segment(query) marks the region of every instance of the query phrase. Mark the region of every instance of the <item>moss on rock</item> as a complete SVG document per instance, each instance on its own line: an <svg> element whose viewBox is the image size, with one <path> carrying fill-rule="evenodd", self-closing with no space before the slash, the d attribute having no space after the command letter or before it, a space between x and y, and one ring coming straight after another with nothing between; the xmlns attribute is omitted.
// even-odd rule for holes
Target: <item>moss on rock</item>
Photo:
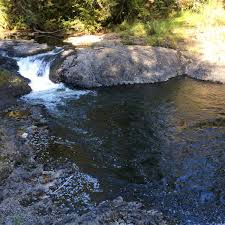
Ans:
<svg viewBox="0 0 225 225"><path fill-rule="evenodd" d="M3 96L17 97L22 95L27 94L31 91L31 89L28 84L28 81L22 77L18 75L14 74L14 73L4 69L0 69L0 95Z"/></svg>

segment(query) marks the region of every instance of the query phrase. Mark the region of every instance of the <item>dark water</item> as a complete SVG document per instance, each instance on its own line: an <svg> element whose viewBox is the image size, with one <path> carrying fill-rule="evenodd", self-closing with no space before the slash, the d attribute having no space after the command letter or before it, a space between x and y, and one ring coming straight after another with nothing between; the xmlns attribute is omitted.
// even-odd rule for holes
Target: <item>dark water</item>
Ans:
<svg viewBox="0 0 225 225"><path fill-rule="evenodd" d="M162 84L107 88L101 88L82 96L78 99L73 97L61 100L61 104L57 104L49 111L52 117L52 134L54 138L47 154L42 155L43 159L48 159L45 166L58 168L68 165L71 169L66 178L60 182L67 182L56 197L56 203L61 204L63 198L63 206L68 206L68 210L73 206L78 208L82 205L84 209L92 206L96 203L108 199L112 199L118 196L122 196L127 200L140 200L148 207L162 211L165 215L178 221L182 224L225 224L225 85L214 84L192 80L188 78L178 78Z"/></svg>

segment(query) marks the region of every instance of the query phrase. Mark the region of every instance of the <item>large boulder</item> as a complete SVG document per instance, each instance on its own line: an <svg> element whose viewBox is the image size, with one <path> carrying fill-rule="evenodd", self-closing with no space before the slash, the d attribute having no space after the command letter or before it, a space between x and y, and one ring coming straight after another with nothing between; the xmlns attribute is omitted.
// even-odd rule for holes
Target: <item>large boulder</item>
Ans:
<svg viewBox="0 0 225 225"><path fill-rule="evenodd" d="M118 46L91 48L82 48L75 51L68 50L60 55L58 60L52 66L50 74L50 78L55 82L63 82L70 85L86 88L90 88L104 86L109 86L126 84L147 83L152 83L162 81L166 81L169 79L178 75L182 75L184 71L182 62L181 61L179 53L175 50L160 47L140 46Z"/></svg>
<svg viewBox="0 0 225 225"><path fill-rule="evenodd" d="M10 56L13 57L23 57L31 55L33 55L45 52L50 50L53 49L46 44L40 44L32 40L3 40L1 41L0 42L0 51L1 53L5 53Z"/></svg>

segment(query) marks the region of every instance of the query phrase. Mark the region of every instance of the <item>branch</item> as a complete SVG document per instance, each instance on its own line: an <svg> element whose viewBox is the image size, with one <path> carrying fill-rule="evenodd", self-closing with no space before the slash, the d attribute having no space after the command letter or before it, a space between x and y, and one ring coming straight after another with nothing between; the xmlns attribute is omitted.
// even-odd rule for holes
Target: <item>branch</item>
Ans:
<svg viewBox="0 0 225 225"><path fill-rule="evenodd" d="M49 32L51 31L42 31L35 28L32 29L36 32L34 33L43 34L51 34L49 35L53 34L58 33L64 30L62 29L60 29L55 31Z"/></svg>

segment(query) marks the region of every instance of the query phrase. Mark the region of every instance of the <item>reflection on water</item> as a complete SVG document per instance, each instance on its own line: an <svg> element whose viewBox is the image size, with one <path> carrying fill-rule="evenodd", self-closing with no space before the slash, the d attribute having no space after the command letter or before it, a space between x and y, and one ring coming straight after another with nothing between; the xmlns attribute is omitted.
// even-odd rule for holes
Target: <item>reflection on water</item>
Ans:
<svg viewBox="0 0 225 225"><path fill-rule="evenodd" d="M96 89L96 95L91 94L83 95L78 99L72 97L64 99L64 104L56 105L55 111L50 111L54 121L52 127L53 135L62 142L53 141L48 156L53 162L61 158L66 158L68 162L75 163L83 173L89 174L97 179L100 184L101 191L85 190L91 193L91 201L96 202L121 195L130 200L141 200L147 205L163 211L167 215L171 216L181 221L185 224L200 224L225 223L225 89L224 85L199 82L186 78L179 78L160 84Z"/></svg>

